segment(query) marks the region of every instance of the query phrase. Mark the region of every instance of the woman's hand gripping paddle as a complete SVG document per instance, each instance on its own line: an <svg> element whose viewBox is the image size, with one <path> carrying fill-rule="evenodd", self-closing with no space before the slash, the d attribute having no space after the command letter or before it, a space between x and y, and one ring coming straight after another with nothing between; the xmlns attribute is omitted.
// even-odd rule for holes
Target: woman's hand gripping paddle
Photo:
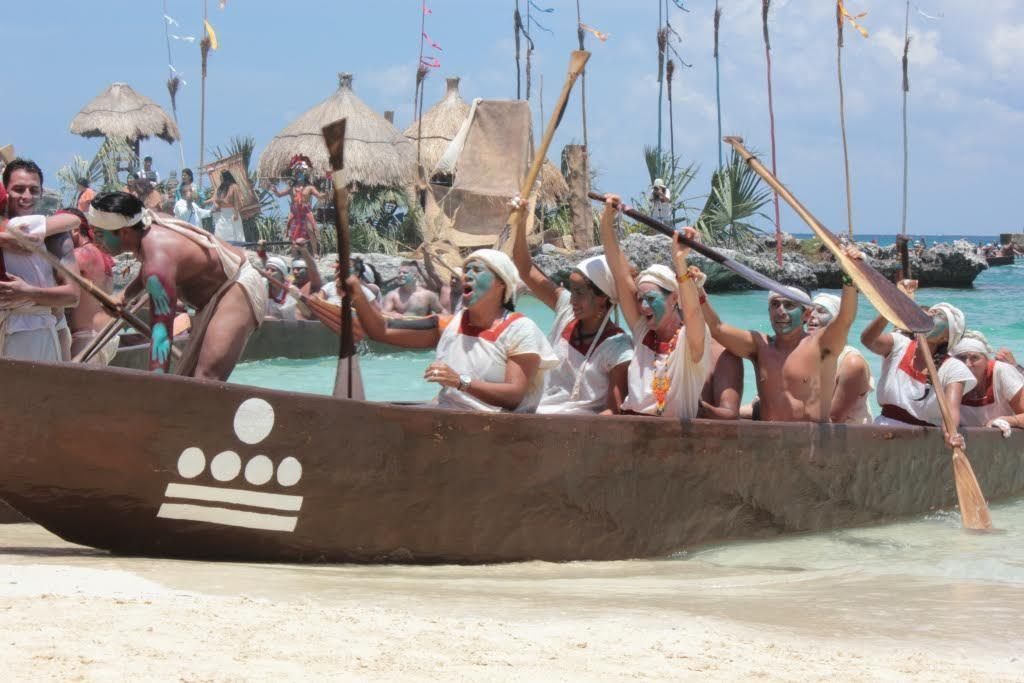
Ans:
<svg viewBox="0 0 1024 683"><path fill-rule="evenodd" d="M839 238L820 223L761 162L745 148L741 137L725 136L724 141L731 145L747 162L753 170L773 188L794 210L833 254L844 271L882 316L899 328L916 334L942 414L945 430L950 434L957 433L957 425L952 424L949 408L924 336L933 327L931 317L910 298L863 260L849 258L843 251ZM953 447L953 469L963 525L967 529L983 530L992 528L984 496L964 451L957 447Z"/></svg>
<svg viewBox="0 0 1024 683"><path fill-rule="evenodd" d="M343 290L350 273L350 237L348 219L349 190L343 183L341 171L344 166L344 146L346 119L341 119L321 128L329 154L335 202L338 257L339 261L339 294L342 294L340 347L333 396L342 398L366 400L353 333L352 306L350 298Z"/></svg>

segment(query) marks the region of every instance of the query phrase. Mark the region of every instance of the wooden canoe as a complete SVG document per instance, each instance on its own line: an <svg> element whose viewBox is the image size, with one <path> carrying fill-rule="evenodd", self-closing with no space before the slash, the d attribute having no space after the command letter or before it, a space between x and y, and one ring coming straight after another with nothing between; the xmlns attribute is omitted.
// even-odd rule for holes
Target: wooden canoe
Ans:
<svg viewBox="0 0 1024 683"><path fill-rule="evenodd" d="M124 554L186 558L288 562L467 562L603 560L665 556L700 544L874 524L956 505L950 457L938 429L832 425L662 420L657 418L486 414L344 400L122 370L0 360L6 445L0 463L0 497L21 513L68 541ZM1024 431L1005 441L996 430L967 430L972 463L986 497L994 502L1024 492Z"/></svg>
<svg viewBox="0 0 1024 683"><path fill-rule="evenodd" d="M985 257L987 263L989 267L1012 265L1015 263L1015 255L1001 255L999 256L991 256Z"/></svg>

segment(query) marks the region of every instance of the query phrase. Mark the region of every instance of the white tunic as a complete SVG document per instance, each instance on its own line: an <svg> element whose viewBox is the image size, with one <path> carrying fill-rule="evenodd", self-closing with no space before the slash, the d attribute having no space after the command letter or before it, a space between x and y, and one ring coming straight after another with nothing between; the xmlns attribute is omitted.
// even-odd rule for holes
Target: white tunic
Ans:
<svg viewBox="0 0 1024 683"><path fill-rule="evenodd" d="M265 316L270 318L291 321L296 321L296 309L297 303L294 298L286 294L284 300L280 303L273 298L268 294L266 301L266 307Z"/></svg>
<svg viewBox="0 0 1024 683"><path fill-rule="evenodd" d="M937 427L942 423L941 412L935 396L935 389L927 384L927 374L914 370L913 361L918 343L899 333L893 333L893 349L883 360L877 390L877 398L885 413L885 405L892 405L907 412L913 418ZM973 389L977 382L970 370L960 360L950 357L938 369L939 380L943 389L952 383L964 382L964 394ZM908 424L882 415L875 419L875 424L892 425Z"/></svg>
<svg viewBox="0 0 1024 683"><path fill-rule="evenodd" d="M869 390L858 402L850 412L845 424L872 424L873 418L869 405L868 397L875 388L874 379L870 377L870 368L869 371ZM837 385L839 380L839 371L845 359L851 354L858 356L863 357L859 350L852 346L846 345L840 354L837 361Z"/></svg>
<svg viewBox="0 0 1024 683"><path fill-rule="evenodd" d="M237 212L232 209L217 210L214 214L214 235L220 239L229 242L245 242L245 237L243 223Z"/></svg>
<svg viewBox="0 0 1024 683"><path fill-rule="evenodd" d="M34 254L7 249L3 254L7 272L20 278L30 285L42 288L51 288L57 286L52 266L43 258ZM44 313L36 307L31 307L35 310L31 313L21 313L13 312L8 316L7 329L8 334L49 328L56 328L58 318L50 311Z"/></svg>
<svg viewBox="0 0 1024 683"><path fill-rule="evenodd" d="M1012 365L999 361L989 361L987 372L988 389L984 397L972 400L964 398L961 405L961 425L971 427L985 427L989 421L997 418L1015 415L1016 411L1010 406L1010 402L1024 387L1024 378Z"/></svg>
<svg viewBox="0 0 1024 683"><path fill-rule="evenodd" d="M559 293L556 305L556 318L548 339L560 363L548 372L543 396L536 412L548 414L561 413L598 413L606 408L610 381L609 374L613 368L623 363L627 363L633 358L632 341L622 330L609 321L585 365L584 361L592 340L579 347L573 345L572 340L577 323L572 310L570 291L562 289ZM574 399L573 391L579 378L579 391Z"/></svg>
<svg viewBox="0 0 1024 683"><path fill-rule="evenodd" d="M453 317L442 333L436 349L436 359L452 368L455 372L488 382L504 383L508 359L518 356L534 354L540 356L540 365L522 400L513 412L534 412L539 403L543 390L545 373L557 364L558 360L540 328L533 321L519 313L508 313L499 325L485 331L462 323L466 312L462 311ZM486 403L456 388L442 387L437 398L438 407L449 409L500 412L500 408Z"/></svg>
<svg viewBox="0 0 1024 683"><path fill-rule="evenodd" d="M698 361L692 360L685 341L685 325L679 329L676 347L669 352L668 344L659 343L645 319L640 317L632 331L634 355L628 370L628 381L629 393L622 406L622 410L653 415L657 414L657 403L652 388L656 361L664 363L660 374L668 378L669 384L663 416L684 419L691 419L696 417L704 384L710 369L712 345L708 327L704 325L704 353Z"/></svg>

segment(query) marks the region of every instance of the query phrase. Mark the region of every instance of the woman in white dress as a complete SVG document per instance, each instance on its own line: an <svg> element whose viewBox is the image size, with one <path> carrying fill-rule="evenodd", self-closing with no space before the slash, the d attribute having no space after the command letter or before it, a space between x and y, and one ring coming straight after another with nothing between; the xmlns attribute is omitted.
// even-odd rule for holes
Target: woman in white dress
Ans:
<svg viewBox="0 0 1024 683"><path fill-rule="evenodd" d="M982 333L974 331L967 331L960 342L950 349L950 354L967 366L977 381L976 387L964 394L961 403L961 424L970 427L992 427L1000 429L1005 437L1009 437L1013 427L1024 428L1024 377L1013 365L992 359L993 351Z"/></svg>
<svg viewBox="0 0 1024 683"><path fill-rule="evenodd" d="M214 233L216 237L228 242L244 242L245 238L241 215L241 191L231 172L226 170L221 173L221 181L217 191L206 203L214 205Z"/></svg>
<svg viewBox="0 0 1024 683"><path fill-rule="evenodd" d="M494 412L534 412L540 402L546 372L557 364L558 360L541 330L533 321L514 310L518 279L515 267L510 258L502 252L490 249L481 249L470 254L464 261L462 283L465 306L441 329L440 324L424 329L395 329L368 301L356 276L349 276L346 286L363 328L371 339L407 348L436 348L436 359L425 371L424 380L441 385L436 401L440 408Z"/></svg>

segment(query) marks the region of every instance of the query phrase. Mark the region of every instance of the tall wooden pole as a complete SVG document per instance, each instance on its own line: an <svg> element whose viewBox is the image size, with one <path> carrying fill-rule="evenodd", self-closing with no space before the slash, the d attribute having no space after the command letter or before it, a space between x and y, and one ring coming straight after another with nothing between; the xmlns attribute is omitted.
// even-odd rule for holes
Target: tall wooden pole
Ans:
<svg viewBox="0 0 1024 683"><path fill-rule="evenodd" d="M836 9L837 33L837 75L839 94L839 102L842 144L843 148L845 183L845 188L847 204L848 232L849 237L853 238L852 203L852 194L850 178L849 162L845 120L845 106L841 57L843 45L843 24L844 20L841 4L837 0Z"/></svg>
<svg viewBox="0 0 1024 683"><path fill-rule="evenodd" d="M202 187L203 170L204 166L205 134L206 81L207 77L207 67L208 55L210 48L210 41L206 26L207 26L207 0L204 0L203 29L203 38L200 43L201 51L201 106L200 139L199 166L197 170L199 174L199 187Z"/></svg>
<svg viewBox="0 0 1024 683"><path fill-rule="evenodd" d="M901 220L901 235L906 236L907 232L908 192L909 153L907 115L907 105L909 89L908 64L908 55L910 42L909 29L909 12L910 2L907 0L905 11L905 40L902 61L902 122L903 144L903 174Z"/></svg>
<svg viewBox="0 0 1024 683"><path fill-rule="evenodd" d="M767 90L769 115L772 174L777 176L777 163L772 84L771 61L771 52L768 25L768 18L770 6L770 0L762 0L762 18L763 38L765 47L767 78ZM779 196L775 191L773 195L776 242L776 255L777 265L782 266L782 241Z"/></svg>
<svg viewBox="0 0 1024 683"><path fill-rule="evenodd" d="M720 79L719 58L719 32L721 15L721 11L716 0L713 25L714 29L714 50L713 54L715 63L716 97L717 128L718 132L717 139L719 169L723 168L723 153L722 151L723 141L721 114Z"/></svg>

